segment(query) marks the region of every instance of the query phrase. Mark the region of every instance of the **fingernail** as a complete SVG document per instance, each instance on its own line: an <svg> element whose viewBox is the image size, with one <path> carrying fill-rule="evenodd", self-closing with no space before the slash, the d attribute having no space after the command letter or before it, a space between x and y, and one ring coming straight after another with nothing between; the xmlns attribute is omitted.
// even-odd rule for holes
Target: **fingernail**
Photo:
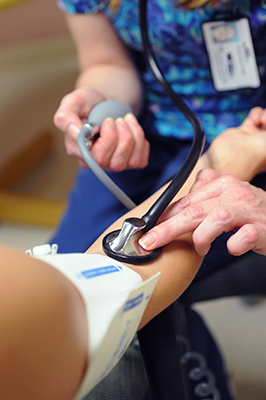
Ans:
<svg viewBox="0 0 266 400"><path fill-rule="evenodd" d="M125 122L123 118L121 117L118 118L114 121L120 124L125 125Z"/></svg>
<svg viewBox="0 0 266 400"><path fill-rule="evenodd" d="M145 249L149 249L156 241L157 240L157 236L153 233L148 233L139 240L139 245Z"/></svg>
<svg viewBox="0 0 266 400"><path fill-rule="evenodd" d="M114 122L113 118L109 117L108 118L107 117L105 121L109 124L110 127L114 128Z"/></svg>
<svg viewBox="0 0 266 400"><path fill-rule="evenodd" d="M124 118L127 122L135 124L138 123L138 122L134 114L132 113L127 113Z"/></svg>
<svg viewBox="0 0 266 400"><path fill-rule="evenodd" d="M72 137L76 137L78 134L80 130L77 126L72 123L72 124L69 125L68 130L68 135L70 135Z"/></svg>

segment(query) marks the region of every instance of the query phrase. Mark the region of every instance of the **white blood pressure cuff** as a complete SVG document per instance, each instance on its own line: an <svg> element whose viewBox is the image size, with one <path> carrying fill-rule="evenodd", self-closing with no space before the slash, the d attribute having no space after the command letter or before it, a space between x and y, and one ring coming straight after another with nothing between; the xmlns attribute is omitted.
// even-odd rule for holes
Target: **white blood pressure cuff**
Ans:
<svg viewBox="0 0 266 400"><path fill-rule="evenodd" d="M132 340L159 276L158 274L144 282L139 274L115 260L103 255L78 253L64 254L57 254L57 246L44 245L34 247L32 251L26 251L33 256L40 259L53 266L68 278L76 287L82 296L86 310L88 324L89 366L74 400L79 400L83 398L110 372L120 359Z"/></svg>

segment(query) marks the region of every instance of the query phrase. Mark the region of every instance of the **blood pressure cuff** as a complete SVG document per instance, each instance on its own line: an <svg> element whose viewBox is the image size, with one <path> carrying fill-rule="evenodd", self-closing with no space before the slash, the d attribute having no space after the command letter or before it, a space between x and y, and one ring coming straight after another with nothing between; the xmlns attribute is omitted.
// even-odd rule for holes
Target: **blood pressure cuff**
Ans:
<svg viewBox="0 0 266 400"><path fill-rule="evenodd" d="M159 276L159 274L143 282L139 274L115 260L103 255L78 253L66 254L57 254L56 246L45 245L34 247L32 251L26 251L33 256L40 259L56 268L72 282L81 294L85 305L88 325L89 365L74 400L79 400L83 398L110 372L120 359L132 340Z"/></svg>

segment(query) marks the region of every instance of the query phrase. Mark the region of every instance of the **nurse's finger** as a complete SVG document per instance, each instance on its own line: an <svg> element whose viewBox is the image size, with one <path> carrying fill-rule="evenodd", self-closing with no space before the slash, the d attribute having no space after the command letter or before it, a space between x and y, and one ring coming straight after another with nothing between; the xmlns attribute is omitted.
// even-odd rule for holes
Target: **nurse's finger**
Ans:
<svg viewBox="0 0 266 400"><path fill-rule="evenodd" d="M132 113L128 113L124 119L127 125L131 132L134 139L134 145L132 151L128 160L127 168L135 169L136 168L143 168L147 166L149 158L149 154L150 146L145 136L145 134L136 117Z"/></svg>
<svg viewBox="0 0 266 400"><path fill-rule="evenodd" d="M80 129L83 123L87 122L87 117L92 107L99 102L103 100L103 96L95 91L91 90L86 90L85 88L81 88L75 90L70 93L66 94L62 99L58 108L54 115L54 122L57 127L65 133L66 133L70 125L72 124Z"/></svg>
<svg viewBox="0 0 266 400"><path fill-rule="evenodd" d="M206 255L210 248L213 241L224 232L228 232L246 223L247 219L245 215L242 211L238 212L236 207L230 207L219 205L213 208L213 209L202 221L195 230L192 237L196 251L201 255Z"/></svg>
<svg viewBox="0 0 266 400"><path fill-rule="evenodd" d="M160 223L153 228L140 238L139 243L144 249L149 250L153 250L157 248L165 245L169 243L179 237L187 233L192 232L198 227L207 216L210 210L204 209L203 204L191 206L185 210L174 216Z"/></svg>
<svg viewBox="0 0 266 400"><path fill-rule="evenodd" d="M228 251L235 256L239 256L250 250L252 250L260 254L266 255L266 229L263 225L257 224L246 224L241 227L235 234L228 239L227 244Z"/></svg>
<svg viewBox="0 0 266 400"><path fill-rule="evenodd" d="M123 118L118 118L115 122L117 132L118 136L118 140L117 145L113 153L109 163L108 168L113 171L118 172L125 170L128 166L129 159L132 152L134 148L135 142L134 137L131 131L126 122Z"/></svg>
<svg viewBox="0 0 266 400"><path fill-rule="evenodd" d="M201 255L205 255L209 250L210 246L214 239L220 235L221 233L229 231L238 226L250 222L245 213L237 207L228 207L219 204L219 199L211 199L211 200L192 205L172 217L157 225L143 236L140 240L140 245L147 250L153 250L166 244L184 234L194 231L193 236L193 241L197 252Z"/></svg>
<svg viewBox="0 0 266 400"><path fill-rule="evenodd" d="M92 147L90 151L92 156L101 168L108 168L110 161L118 143L119 138L115 121L111 118L106 118L103 122L101 127L100 136L95 142Z"/></svg>

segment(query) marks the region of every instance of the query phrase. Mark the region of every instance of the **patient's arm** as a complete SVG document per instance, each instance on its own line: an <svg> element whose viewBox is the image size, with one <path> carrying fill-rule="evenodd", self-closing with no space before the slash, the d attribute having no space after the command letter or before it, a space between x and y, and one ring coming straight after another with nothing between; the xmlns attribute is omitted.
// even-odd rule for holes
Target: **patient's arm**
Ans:
<svg viewBox="0 0 266 400"><path fill-rule="evenodd" d="M202 259L195 251L192 242L190 234L183 236L164 247L162 253L159 258L147 264L137 265L124 264L138 273L144 280L161 271L160 277L150 300L141 322L140 328L161 311L167 307L181 295L191 282L201 265ZM115 230L120 229L125 218L132 216L138 217L142 217L157 198L159 193L156 194L115 222L87 251L89 253L95 253L104 254L102 248L102 240L106 233ZM192 182L194 174L193 172L191 179L180 193L181 196L183 192Z"/></svg>
<svg viewBox="0 0 266 400"><path fill-rule="evenodd" d="M0 338L0 399L13 400L17 398L24 400L71 400L78 388L88 364L87 321L83 301L78 291L71 282L58 271L44 262L30 257L19 251L0 245ZM194 277L200 266L202 258L196 253L193 247L190 235L186 235L164 247L162 254L158 259L143 266L127 265L138 273L144 280L160 271L161 275L149 303L141 323L141 327L174 301L187 287ZM159 192L145 202L128 213L127 216L142 216L149 208L159 194ZM102 238L99 238L87 252L102 254ZM125 216L110 227L108 231L120 228ZM200 161L199 165L203 168L206 162ZM188 186L192 184L194 173Z"/></svg>
<svg viewBox="0 0 266 400"><path fill-rule="evenodd" d="M83 301L77 289L58 271L42 261L32 258L16 250L0 246L0 338L0 399L11 400L17 399L24 400L71 400L78 388L88 364L87 321ZM145 279L160 271L161 275L142 320L140 327L169 305L186 289L199 269L202 259L195 251L192 242L191 235L187 234L165 246L161 256L156 260L146 265L138 266L128 265ZM211 145L211 151L201 157L191 176L178 194L177 199L188 193L198 171L207 167L214 167L221 173L232 173L235 165L234 157L224 157L222 153L227 154L229 146L222 146L221 140L219 146ZM263 154L257 157L258 165L250 164L249 157L242 156L236 147L236 155L238 159L238 165L242 165L240 172L250 174L251 169L242 168L245 163L255 167L257 172L263 167ZM145 214L158 196L159 192L126 215L140 217ZM102 236L88 249L88 253L102 253ZM116 222L104 233L121 228L125 216ZM247 153L252 143L247 136L248 146L243 150ZM211 165L214 159L212 151L217 151L215 165ZM258 132L259 139L264 140L263 136ZM224 138L230 142L230 135Z"/></svg>
<svg viewBox="0 0 266 400"><path fill-rule="evenodd" d="M13 400L17 398L21 400L72 400L89 364L88 357L88 341L87 319L82 298L75 286L57 270L44 262L24 254L16 250L0 246L1 263L0 270L0 399ZM176 241L165 247L162 256L144 267L130 266L145 279L159 271L162 272L158 284L148 306L142 325L173 302L187 287L195 275L201 263L201 259L194 250L189 235ZM88 251L94 253L101 253L101 240Z"/></svg>
<svg viewBox="0 0 266 400"><path fill-rule="evenodd" d="M215 139L207 152L201 157L189 178L174 199L175 201L188 194L194 182L198 172L204 168L212 168L221 174L232 174L240 179L246 180L250 180L257 174L266 170L266 158L264 149L266 144L265 126L266 112L258 107L250 111L249 115L239 127L228 129ZM187 234L174 240L172 234L170 243L163 248L163 252L159 259L149 264L142 266L129 266L139 273L144 279L156 272L161 271L161 275L142 320L140 327L147 323L154 316L174 301L184 291L191 281L200 265L202 259L197 257L195 253L190 234ZM140 217L145 214L158 196L165 188L162 189L127 215ZM87 252L102 253L102 236L92 246ZM113 224L107 231L120 229L125 216ZM167 232L164 232L164 236L167 236Z"/></svg>
<svg viewBox="0 0 266 400"><path fill-rule="evenodd" d="M0 388L0 398L4 400L12 400L16 399L25 400L69 400L73 398L87 365L87 331L86 316L83 301L75 286L63 275L53 267L39 260L32 258L20 251L0 245Z"/></svg>
<svg viewBox="0 0 266 400"><path fill-rule="evenodd" d="M209 158L207 167L209 167L215 170L220 174L230 174L241 180L250 181L258 174L266 171L266 155L265 151L266 141L266 111L259 107L257 107L252 109L247 117L239 127L227 129L216 138L212 143L208 152L208 156Z"/></svg>

